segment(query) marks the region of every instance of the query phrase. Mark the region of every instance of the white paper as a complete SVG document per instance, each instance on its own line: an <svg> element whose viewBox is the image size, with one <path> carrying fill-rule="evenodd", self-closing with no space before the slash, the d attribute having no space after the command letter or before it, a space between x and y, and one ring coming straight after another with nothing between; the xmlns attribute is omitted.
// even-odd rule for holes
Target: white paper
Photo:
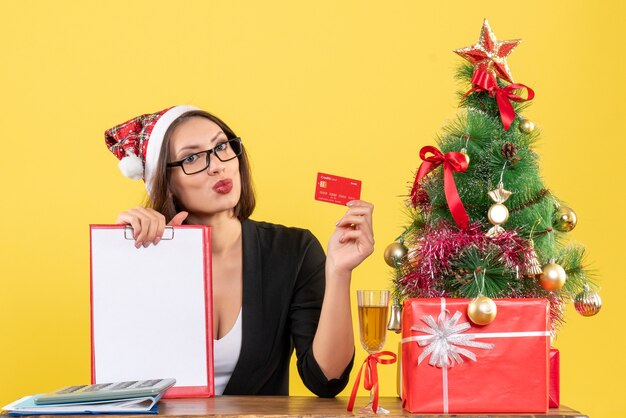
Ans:
<svg viewBox="0 0 626 418"><path fill-rule="evenodd" d="M134 240L125 239L123 228L117 229L92 227L92 299L93 341L96 383L105 382L158 378L164 376L176 378L176 386L207 386L207 354L207 331L206 316L207 310L205 286L205 276L210 277L204 256L203 232L201 228L185 228L175 229L173 239L160 241L157 246L134 248Z"/></svg>

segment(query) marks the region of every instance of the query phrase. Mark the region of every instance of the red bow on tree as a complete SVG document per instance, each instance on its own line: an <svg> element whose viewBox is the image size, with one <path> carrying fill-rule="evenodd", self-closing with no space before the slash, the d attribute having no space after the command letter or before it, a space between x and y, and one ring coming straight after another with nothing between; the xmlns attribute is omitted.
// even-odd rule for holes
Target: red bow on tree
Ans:
<svg viewBox="0 0 626 418"><path fill-rule="evenodd" d="M468 215L458 194L453 175L453 172L463 172L467 170L468 164L464 154L457 152L451 152L444 154L435 147L431 146L425 146L420 151L420 157L423 161L418 170L411 192L411 199L414 206L416 206L418 195L420 180L439 165L443 164L444 172L444 189L447 203L453 218L460 229L467 229L469 221ZM426 157L427 152L434 155Z"/></svg>
<svg viewBox="0 0 626 418"><path fill-rule="evenodd" d="M503 126L507 132L516 114L510 101L522 102L534 99L534 92L531 88L519 83L513 83L509 84L503 88L499 87L494 76L488 73L482 69L478 68L474 73L471 81L474 86L466 95L466 96L474 92L480 92L484 91L488 92L491 96L496 98ZM513 93L517 89L527 89L527 99Z"/></svg>
<svg viewBox="0 0 626 418"><path fill-rule="evenodd" d="M396 362L397 358L395 353L387 351L382 351L382 352L371 354L366 358L359 371L348 403L347 410L351 412L353 409L357 393L360 383L361 376L364 366L366 366L364 382L364 388L367 390L373 391L372 406L372 410L375 414L378 409L379 390L377 368L377 363L384 364L391 364ZM382 358L382 356L389 356L390 358L386 359Z"/></svg>

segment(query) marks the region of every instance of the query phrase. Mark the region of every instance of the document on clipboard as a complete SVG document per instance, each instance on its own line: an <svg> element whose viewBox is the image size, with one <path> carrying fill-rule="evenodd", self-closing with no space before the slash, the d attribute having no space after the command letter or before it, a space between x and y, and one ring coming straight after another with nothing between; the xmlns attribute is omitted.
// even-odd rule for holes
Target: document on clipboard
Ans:
<svg viewBox="0 0 626 418"><path fill-rule="evenodd" d="M165 376L175 378L177 384L166 391L165 398L214 397L213 374L212 298L210 228L206 226L185 226L167 227L162 240L155 246L135 248L132 229L122 225L91 225L91 299L92 383L149 379Z"/></svg>

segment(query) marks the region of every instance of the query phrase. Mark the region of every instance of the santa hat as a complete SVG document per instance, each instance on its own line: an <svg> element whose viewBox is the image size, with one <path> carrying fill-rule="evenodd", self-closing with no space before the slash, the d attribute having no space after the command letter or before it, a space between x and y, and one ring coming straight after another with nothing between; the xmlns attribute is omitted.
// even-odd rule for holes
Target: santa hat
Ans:
<svg viewBox="0 0 626 418"><path fill-rule="evenodd" d="M198 110L193 106L186 105L171 107L156 113L141 115L105 131L105 142L110 151L121 161L117 165L125 176L137 180L143 178L149 193L151 189L153 179L165 134L170 125L181 115L192 110Z"/></svg>

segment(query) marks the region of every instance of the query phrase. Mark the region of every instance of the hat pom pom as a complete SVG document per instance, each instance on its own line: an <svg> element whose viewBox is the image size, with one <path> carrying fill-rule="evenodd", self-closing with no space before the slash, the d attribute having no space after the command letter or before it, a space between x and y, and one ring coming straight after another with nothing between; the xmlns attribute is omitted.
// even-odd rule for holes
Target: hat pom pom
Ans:
<svg viewBox="0 0 626 418"><path fill-rule="evenodd" d="M132 153L128 153L128 155L121 159L118 165L119 168L123 174L125 176L134 180L140 180L143 176L143 164L140 158L136 155Z"/></svg>

